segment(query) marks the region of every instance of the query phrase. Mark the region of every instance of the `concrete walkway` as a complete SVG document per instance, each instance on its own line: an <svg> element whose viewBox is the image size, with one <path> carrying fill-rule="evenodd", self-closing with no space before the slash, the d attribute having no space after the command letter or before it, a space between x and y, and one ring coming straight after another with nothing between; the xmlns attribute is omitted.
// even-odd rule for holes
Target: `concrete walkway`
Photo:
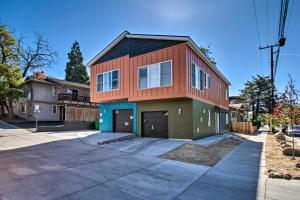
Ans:
<svg viewBox="0 0 300 200"><path fill-rule="evenodd" d="M246 200L259 199L288 200L299 199L300 195L300 181L293 181L274 179L270 179L264 174L265 168L265 162L264 155L266 139L267 134L258 134L260 135L250 137L247 141L243 142L240 146L235 149L216 165L209 170L176 198L179 199L195 200L206 199L220 199L224 200L239 199L248 199Z"/></svg>

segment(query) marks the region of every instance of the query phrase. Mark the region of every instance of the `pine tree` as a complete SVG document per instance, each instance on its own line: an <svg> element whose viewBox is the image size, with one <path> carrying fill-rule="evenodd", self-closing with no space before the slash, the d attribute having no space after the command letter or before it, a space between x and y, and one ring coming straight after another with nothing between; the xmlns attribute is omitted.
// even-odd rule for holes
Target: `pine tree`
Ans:
<svg viewBox="0 0 300 200"><path fill-rule="evenodd" d="M86 67L83 63L83 56L80 50L79 42L75 41L72 46L71 50L68 54L69 61L67 62L65 72L65 80L75 82L84 84L88 84L89 80L89 78L87 72Z"/></svg>

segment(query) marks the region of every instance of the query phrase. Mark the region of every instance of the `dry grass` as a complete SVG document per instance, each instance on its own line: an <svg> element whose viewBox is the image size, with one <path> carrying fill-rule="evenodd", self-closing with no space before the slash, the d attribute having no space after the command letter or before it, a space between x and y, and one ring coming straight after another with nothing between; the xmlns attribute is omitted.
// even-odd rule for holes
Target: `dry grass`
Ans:
<svg viewBox="0 0 300 200"><path fill-rule="evenodd" d="M219 142L208 147L206 147L194 144L186 144L161 156L162 158L174 160L191 163L209 166L213 166L217 163L225 156L237 146L241 143L239 140L231 139L226 139L224 140Z"/></svg>
<svg viewBox="0 0 300 200"><path fill-rule="evenodd" d="M300 162L300 157L296 157L296 160L292 160L290 156L286 156L282 154L281 149L280 143L276 141L276 138L272 135L268 135L267 138L265 157L266 159L266 166L267 170L271 169L285 174L287 173L293 175L300 176L300 168L296 168L295 165ZM287 143L291 145L291 142L287 142Z"/></svg>

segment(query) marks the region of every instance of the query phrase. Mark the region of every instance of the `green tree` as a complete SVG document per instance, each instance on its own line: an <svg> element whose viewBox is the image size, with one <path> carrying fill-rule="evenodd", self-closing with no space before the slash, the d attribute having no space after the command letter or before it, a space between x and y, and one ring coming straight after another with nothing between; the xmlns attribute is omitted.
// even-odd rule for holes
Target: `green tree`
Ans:
<svg viewBox="0 0 300 200"><path fill-rule="evenodd" d="M210 49L210 46L206 47L202 46L200 46L200 50L210 61L213 65L216 65L217 63L215 59L212 55L212 53Z"/></svg>
<svg viewBox="0 0 300 200"><path fill-rule="evenodd" d="M292 127L293 147L293 159L295 159L294 154L294 135L293 128L294 124L298 123L300 117L299 106L299 96L300 96L299 92L296 87L295 82L289 74L289 80L287 85L286 86L284 91L281 96L279 100L280 109L281 113L280 113L282 118L288 118L290 123Z"/></svg>
<svg viewBox="0 0 300 200"><path fill-rule="evenodd" d="M271 81L269 76L262 76L258 75L254 77L251 78L253 79L248 81L244 84L244 88L240 91L240 95L243 101L247 105L248 109L252 111L252 120L256 120L260 113L261 114L266 113L270 113L272 109L271 106Z"/></svg>
<svg viewBox="0 0 300 200"><path fill-rule="evenodd" d="M84 84L88 84L89 78L87 72L86 67L83 63L83 56L80 50L79 42L75 41L72 46L71 50L68 54L68 58L69 60L66 65L65 74L65 80L75 82Z"/></svg>
<svg viewBox="0 0 300 200"><path fill-rule="evenodd" d="M22 74L19 68L19 57L20 49L18 44L12 33L8 31L6 26L0 23L0 89L1 111L3 115L5 106L8 110L9 118L13 118L13 101L24 95L23 90L21 84L23 83ZM8 101L8 106L6 105Z"/></svg>

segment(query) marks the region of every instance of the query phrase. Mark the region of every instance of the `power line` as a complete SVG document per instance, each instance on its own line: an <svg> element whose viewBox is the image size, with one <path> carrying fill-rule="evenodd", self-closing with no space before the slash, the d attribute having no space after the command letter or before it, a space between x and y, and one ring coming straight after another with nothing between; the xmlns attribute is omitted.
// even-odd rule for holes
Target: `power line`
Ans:
<svg viewBox="0 0 300 200"><path fill-rule="evenodd" d="M257 15L255 3L255 0L252 0L253 7L254 13L255 22L256 26L257 35L258 45L261 46L261 42L260 37L259 28L258 24ZM260 67L261 73L262 74L263 69L263 65L262 54L259 50L260 63Z"/></svg>

